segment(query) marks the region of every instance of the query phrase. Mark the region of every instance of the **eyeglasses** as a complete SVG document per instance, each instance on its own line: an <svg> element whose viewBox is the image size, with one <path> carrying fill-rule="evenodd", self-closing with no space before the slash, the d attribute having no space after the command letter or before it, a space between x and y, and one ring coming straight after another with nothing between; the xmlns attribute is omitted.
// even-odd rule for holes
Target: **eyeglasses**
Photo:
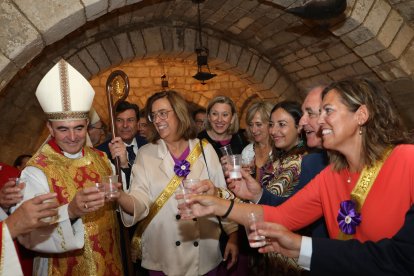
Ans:
<svg viewBox="0 0 414 276"><path fill-rule="evenodd" d="M90 125L88 126L88 130L96 129L100 130L104 130L106 128L104 126L98 127Z"/></svg>
<svg viewBox="0 0 414 276"><path fill-rule="evenodd" d="M162 120L164 120L168 118L168 113L174 110L161 110L159 111L148 114L148 119L150 122L154 122L155 121L157 116Z"/></svg>

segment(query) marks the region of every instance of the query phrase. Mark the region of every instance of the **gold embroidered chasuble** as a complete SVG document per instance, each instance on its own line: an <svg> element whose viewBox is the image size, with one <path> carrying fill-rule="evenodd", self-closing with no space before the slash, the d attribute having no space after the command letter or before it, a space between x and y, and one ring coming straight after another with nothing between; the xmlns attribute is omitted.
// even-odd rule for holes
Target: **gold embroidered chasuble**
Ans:
<svg viewBox="0 0 414 276"><path fill-rule="evenodd" d="M48 254L49 261L48 275L122 275L122 266L120 257L119 228L115 211L115 204L106 202L104 206L97 211L86 215L82 217L85 231L85 243L83 249L57 254ZM88 147L84 147L83 152L83 157L76 159L71 159L56 151L47 143L36 154L28 165L36 167L43 171L47 178L49 187L51 192L56 192L58 200L61 205L69 203L74 197L77 191L83 188L94 186L96 182L100 182L102 175L109 175L113 173L108 159L104 157L97 151ZM60 235L62 239L60 245L65 248L64 236ZM62 233L58 226L57 233Z"/></svg>

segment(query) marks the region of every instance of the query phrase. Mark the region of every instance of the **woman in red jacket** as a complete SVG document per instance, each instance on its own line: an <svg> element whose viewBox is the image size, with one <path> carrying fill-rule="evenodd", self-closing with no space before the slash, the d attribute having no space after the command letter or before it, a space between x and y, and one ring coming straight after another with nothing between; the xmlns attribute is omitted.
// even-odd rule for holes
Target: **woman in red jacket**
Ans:
<svg viewBox="0 0 414 276"><path fill-rule="evenodd" d="M201 196L194 197L192 202L201 204L193 204L193 215L202 216L209 214L226 215L231 219L243 224L247 220L246 213L253 210L264 213L265 220L282 224L292 230L300 229L324 215L330 237L337 239L355 238L360 241L373 240L392 237L404 223L404 216L414 201L414 145L408 144L410 140L404 128L388 94L370 81L363 79L336 81L324 90L322 96L323 100L319 122L321 126L323 138L323 146L330 151L330 165L317 176L304 188L283 204L277 207L261 206L246 204L236 204L213 197ZM244 173L243 178L239 184L248 185L250 181L254 181L250 176Z"/></svg>

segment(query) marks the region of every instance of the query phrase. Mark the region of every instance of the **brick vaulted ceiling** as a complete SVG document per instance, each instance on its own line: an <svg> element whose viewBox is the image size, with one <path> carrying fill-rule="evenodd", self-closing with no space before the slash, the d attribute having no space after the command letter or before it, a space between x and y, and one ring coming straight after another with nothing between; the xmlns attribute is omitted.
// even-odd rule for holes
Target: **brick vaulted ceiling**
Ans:
<svg viewBox="0 0 414 276"><path fill-rule="evenodd" d="M413 82L414 60L414 1L374 0L347 1L347 8L343 16L329 21L316 21L304 20L285 12L285 8L299 5L304 1L284 0L265 1L249 0L207 0L201 4L201 19L203 27L203 40L210 51L209 62L211 70L219 75L203 86L191 77L196 71L194 51L197 37L197 6L190 0L153 1L107 0L56 0L50 1L0 0L0 64L0 105L2 112L0 116L0 161L11 162L18 154L34 151L44 135L44 117L34 95L35 90L42 77L60 58L64 58L90 80L96 91L94 105L103 118L107 118L104 87L106 79L110 72L117 69L123 70L129 75L131 82L130 100L143 106L148 96L160 89L160 75L167 72L171 87L184 95L188 101L196 105L205 106L209 99L218 94L228 95L235 101L240 113L244 114L247 104L255 99L265 99L274 102L284 99L302 99L306 89L314 85L340 79L347 76L362 75L383 82L390 92L409 127L414 128L414 112L410 106L414 103Z"/></svg>

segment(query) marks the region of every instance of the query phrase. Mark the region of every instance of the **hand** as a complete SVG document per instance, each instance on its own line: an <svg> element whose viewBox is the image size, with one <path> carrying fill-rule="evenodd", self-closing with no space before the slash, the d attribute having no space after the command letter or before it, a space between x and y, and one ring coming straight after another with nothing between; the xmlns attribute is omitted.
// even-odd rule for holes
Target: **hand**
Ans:
<svg viewBox="0 0 414 276"><path fill-rule="evenodd" d="M213 195L217 194L217 187L208 179L204 179L206 180L201 180L200 182L196 184L191 187L193 193L196 194L202 194Z"/></svg>
<svg viewBox="0 0 414 276"><path fill-rule="evenodd" d="M22 203L5 221L9 229L10 233L13 239L19 235L28 233L33 230L37 228L47 226L51 224L40 220L44 218L53 217L58 215L58 209L59 204L56 200L54 201L48 201L48 200L57 198L55 193L48 193L33 198Z"/></svg>
<svg viewBox="0 0 414 276"><path fill-rule="evenodd" d="M227 179L228 187L236 196L242 199L249 200L254 202L258 202L260 199L262 195L262 189L261 184L256 181L250 174L244 170L241 171L242 177L242 179L240 180Z"/></svg>
<svg viewBox="0 0 414 276"><path fill-rule="evenodd" d="M25 184L25 183L21 182L17 187L14 180L8 180L0 190L0 206L5 210L6 210L20 202L23 198L23 196L20 191L24 188Z"/></svg>
<svg viewBox="0 0 414 276"><path fill-rule="evenodd" d="M178 208L182 218L185 219L191 219L195 217L202 217L210 215L215 215L217 205L221 203L221 201L226 202L226 200L222 200L214 196L206 195L189 195L189 199L186 199L186 202L178 205ZM186 215L185 208L191 205L191 215ZM179 198L181 195L176 195L177 201ZM224 209L223 214L226 213ZM225 203L222 204L226 205Z"/></svg>
<svg viewBox="0 0 414 276"><path fill-rule="evenodd" d="M229 238L225 248L224 257L223 255L224 261L227 261L226 269L228 270L236 264L239 253L238 244L238 232L236 231L230 234L229 233Z"/></svg>
<svg viewBox="0 0 414 276"><path fill-rule="evenodd" d="M86 214L96 211L104 205L105 201L105 193L100 191L97 187L89 187L78 191L75 195L71 202L69 203L68 210L69 215L70 219L75 219L80 217Z"/></svg>
<svg viewBox="0 0 414 276"><path fill-rule="evenodd" d="M287 257L295 258L299 257L300 250L301 246L302 236L294 233L282 225L268 222L264 222L256 225L258 230L258 234L266 236L267 245L259 249L259 253L277 252Z"/></svg>
<svg viewBox="0 0 414 276"><path fill-rule="evenodd" d="M128 166L128 161L126 147L121 137L115 137L115 138L111 140L111 141L108 145L113 159L115 159L115 157L119 157L120 161L120 164L122 168L127 168Z"/></svg>

